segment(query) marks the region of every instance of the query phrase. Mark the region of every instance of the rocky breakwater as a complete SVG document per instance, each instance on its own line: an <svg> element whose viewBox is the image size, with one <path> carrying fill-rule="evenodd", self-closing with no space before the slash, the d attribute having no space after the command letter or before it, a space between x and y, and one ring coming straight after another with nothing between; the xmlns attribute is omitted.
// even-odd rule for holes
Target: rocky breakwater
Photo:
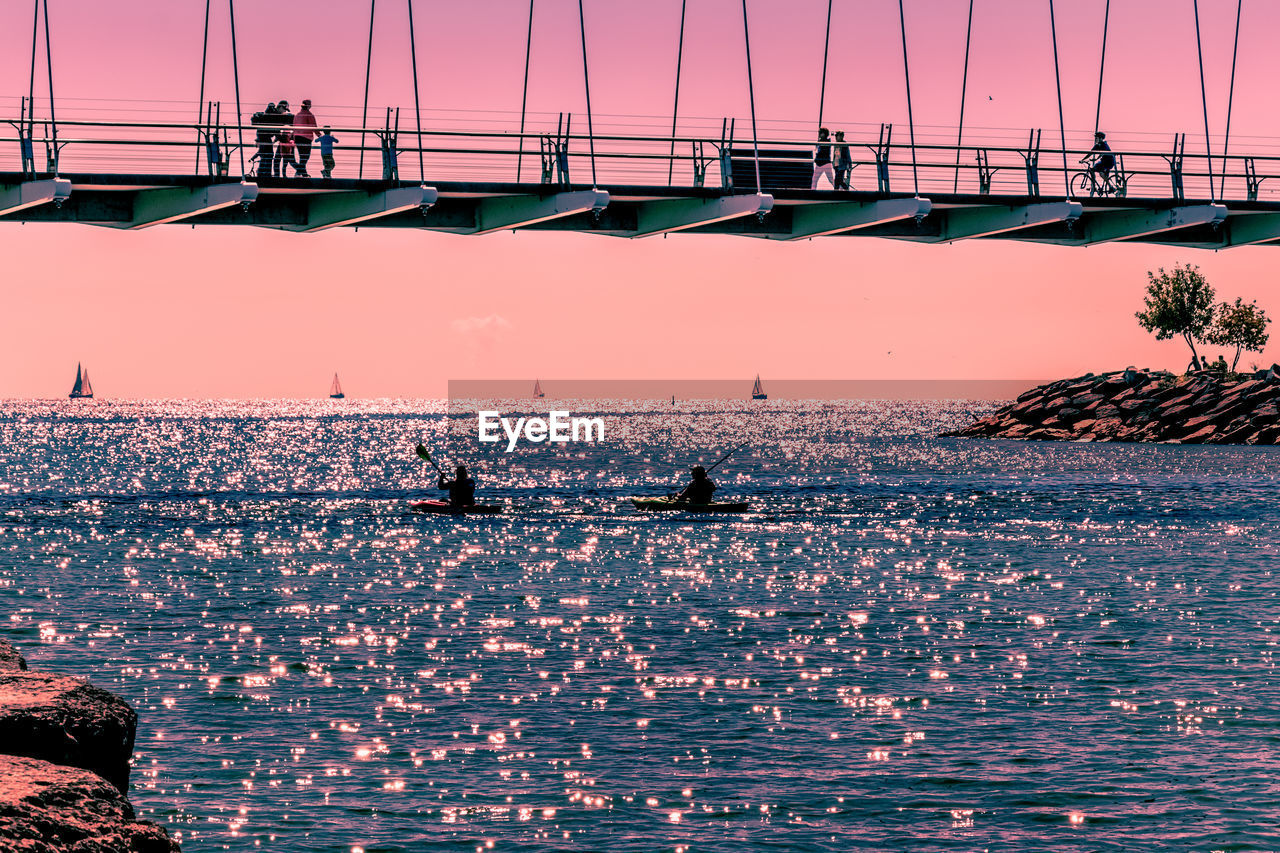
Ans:
<svg viewBox="0 0 1280 853"><path fill-rule="evenodd" d="M126 797L137 715L125 701L78 678L29 670L26 661L6 640L0 640L0 850L34 853L166 853L179 850L178 844L158 825L138 820Z"/></svg>
<svg viewBox="0 0 1280 853"><path fill-rule="evenodd" d="M1199 373L1183 376L1133 369L1063 380L1034 388L1018 397L1016 401L946 436L1099 442L1162 442L1167 443L1272 445L1280 442L1280 364L1269 369L1245 376Z"/></svg>

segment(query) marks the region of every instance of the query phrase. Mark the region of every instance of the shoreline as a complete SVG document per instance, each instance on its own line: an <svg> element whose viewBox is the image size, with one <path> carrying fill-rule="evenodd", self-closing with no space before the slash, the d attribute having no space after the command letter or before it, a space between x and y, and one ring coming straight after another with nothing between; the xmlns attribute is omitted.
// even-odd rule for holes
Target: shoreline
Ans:
<svg viewBox="0 0 1280 853"><path fill-rule="evenodd" d="M1041 385L1024 393L1013 402L960 429L943 433L941 437L990 438L1034 441L1115 442L1194 444L1272 445L1280 442L1280 364L1247 375L1200 372L1178 376L1168 372L1133 369L1086 375Z"/></svg>

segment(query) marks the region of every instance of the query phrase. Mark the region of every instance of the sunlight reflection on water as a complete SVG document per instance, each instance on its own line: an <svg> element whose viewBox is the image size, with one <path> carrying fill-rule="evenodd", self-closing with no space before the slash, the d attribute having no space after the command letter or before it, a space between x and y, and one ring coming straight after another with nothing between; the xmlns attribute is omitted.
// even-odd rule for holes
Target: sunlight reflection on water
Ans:
<svg viewBox="0 0 1280 853"><path fill-rule="evenodd" d="M1275 450L1258 448L1052 445L932 439L986 404L869 402L647 407L610 415L609 441L552 455L531 448L480 460L482 492L514 510L497 518L428 517L405 512L429 480L410 448L420 438L457 451L464 427L442 422L439 402L246 402L0 404L0 594L8 606L5 630L37 667L83 673L134 702L141 714L132 798L141 813L181 833L186 850L510 849L980 849L1265 849L1276 845L1263 818L1277 808L1275 645L1277 627ZM713 459L742 436L753 444L715 473L723 493L748 499L756 512L740 517L643 516L624 498L670 490L690 462Z"/></svg>

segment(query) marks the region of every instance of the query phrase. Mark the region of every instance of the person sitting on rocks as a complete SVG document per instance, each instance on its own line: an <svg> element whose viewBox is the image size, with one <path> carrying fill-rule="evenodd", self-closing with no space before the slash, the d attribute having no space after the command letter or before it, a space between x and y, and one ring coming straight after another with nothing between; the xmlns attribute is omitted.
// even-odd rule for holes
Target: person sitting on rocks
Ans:
<svg viewBox="0 0 1280 853"><path fill-rule="evenodd" d="M1228 371L1228 365L1223 355L1221 353L1211 367L1214 371L1225 375Z"/></svg>
<svg viewBox="0 0 1280 853"><path fill-rule="evenodd" d="M1200 365L1199 370L1208 372L1211 369L1206 357L1202 354L1200 357Z"/></svg>

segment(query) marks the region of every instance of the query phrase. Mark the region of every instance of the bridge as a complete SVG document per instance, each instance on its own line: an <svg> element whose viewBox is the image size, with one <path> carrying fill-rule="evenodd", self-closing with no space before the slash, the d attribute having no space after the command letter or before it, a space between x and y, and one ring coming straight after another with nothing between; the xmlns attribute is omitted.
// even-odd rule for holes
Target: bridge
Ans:
<svg viewBox="0 0 1280 853"><path fill-rule="evenodd" d="M964 140L963 93L955 143L918 139L914 119L905 127L865 125L848 139L849 188L811 188L814 147L823 143L812 130L773 139L759 136L752 93L750 122L729 117L696 133L679 133L679 58L670 132L660 127L640 133L598 133L593 128L584 6L578 1L587 117L559 114L553 127L530 129L522 110L518 129L477 131L423 127L417 96L417 61L414 55L414 128L401 130L400 111L388 109L376 127L368 121L368 78L361 126L333 127L337 137L361 141L341 148L340 178L282 177L255 173L253 152L261 151L263 125L247 119L239 99L238 69L235 105L205 100L203 67L197 122L100 120L56 115L46 0L35 0L30 81L17 115L0 117L13 130L0 136L0 222L74 222L131 230L163 224L255 226L302 233L341 227L402 228L471 235L510 230L562 230L635 238L680 232L794 241L826 236L865 236L934 243L973 239L1008 239L1074 246L1129 241L1214 249L1280 243L1280 194L1263 183L1280 174L1280 155L1227 152L1230 127L1215 154L1205 111L1204 152L1188 154L1186 134L1175 134L1163 150L1117 144L1114 168L1103 185L1086 168L1091 146L1068 144L1066 124L1060 121L1056 143L1035 128L1016 141ZM47 116L37 117L36 59L42 20L48 75ZM899 0L907 111L911 115L908 33ZM749 3L742 0L742 26L751 92ZM410 43L414 51L413 0L407 0ZM828 0L828 36L824 46L823 95L832 5ZM205 56L212 0L206 0ZM234 59L234 0L226 0L231 15ZM374 43L371 0L369 59ZM1103 71L1107 35L1103 20Z"/></svg>

